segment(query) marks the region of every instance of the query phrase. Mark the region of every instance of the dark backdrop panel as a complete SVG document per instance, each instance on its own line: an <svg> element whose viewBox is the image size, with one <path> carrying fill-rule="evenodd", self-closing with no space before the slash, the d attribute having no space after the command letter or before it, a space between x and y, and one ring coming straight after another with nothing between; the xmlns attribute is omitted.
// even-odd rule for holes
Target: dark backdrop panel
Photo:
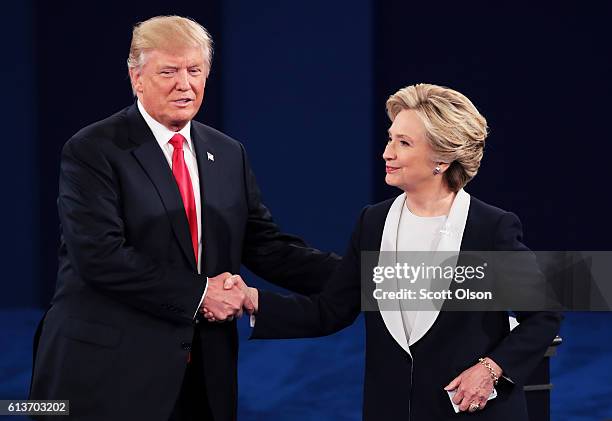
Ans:
<svg viewBox="0 0 612 421"><path fill-rule="evenodd" d="M220 52L224 66L223 92L224 97L223 116L224 131L244 142L258 178L265 200L282 228L300 235L318 247L343 253L355 220L361 208L371 201L371 139L372 67L371 8L369 0L353 1L350 8L344 4L319 0L304 2L273 1L264 3L230 0L223 3L223 48Z"/></svg>
<svg viewBox="0 0 612 421"><path fill-rule="evenodd" d="M223 44L218 51L224 66L223 89L223 130L245 143L262 191L264 200L283 229L301 236L316 247L343 253L357 216L364 205L371 202L372 68L372 34L371 1L334 2L317 0L295 2L279 1L257 2L231 0L223 2ZM285 341L241 341L239 387L240 402L238 416L240 420L360 420L362 394L364 339L363 323L360 318L355 325L341 333L326 338ZM272 289L244 271L248 283ZM250 328L241 329L241 339L247 339Z"/></svg>
<svg viewBox="0 0 612 421"><path fill-rule="evenodd" d="M128 2L127 1L83 2L72 1L54 2L39 1L35 2L37 73L38 154L39 158L38 177L40 184L39 207L40 237L38 253L40 262L39 293L38 302L42 307L47 305L54 289L57 264L56 258L59 235L56 205L59 158L61 148L68 138L84 126L104 118L129 105L133 102L126 64L130 44L132 27L136 23L156 15L175 14L192 17L207 28L215 41L219 43L219 5L217 1L199 2L196 7L192 1L166 1ZM221 103L220 86L222 73L220 64L215 62L206 89L205 102L197 119L214 126L219 126Z"/></svg>
<svg viewBox="0 0 612 421"><path fill-rule="evenodd" d="M3 288L0 298L0 307L35 306L34 281L37 273L36 266L36 208L37 204L36 165L37 160L35 139L36 127L34 68L34 58L32 28L32 5L30 1L10 2L3 6L4 21L0 28L0 38L5 40L1 70L3 83L0 113L3 130L3 156L1 168L2 190L2 202L0 217L3 222L2 272L1 277Z"/></svg>
<svg viewBox="0 0 612 421"><path fill-rule="evenodd" d="M424 82L449 86L467 95L488 120L491 130L480 172L465 190L477 197L518 214L524 225L527 244L536 249L610 249L609 229L605 221L611 210L608 183L612 148L609 130L612 63L610 56L610 10L592 8L584 4L570 8L524 8L513 5L505 8L466 7L464 3L446 3L444 7L421 2L388 1L377 3L377 26L375 84L375 113L378 148L382 151L389 122L384 112L384 102L388 96L406 85ZM384 187L382 160L377 160L375 167L375 194L379 200L397 193Z"/></svg>

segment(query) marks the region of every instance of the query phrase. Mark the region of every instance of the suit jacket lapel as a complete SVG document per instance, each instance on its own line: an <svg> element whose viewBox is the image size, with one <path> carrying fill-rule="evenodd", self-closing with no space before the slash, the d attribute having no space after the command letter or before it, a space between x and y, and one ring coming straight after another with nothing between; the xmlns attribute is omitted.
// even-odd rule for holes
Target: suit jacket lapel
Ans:
<svg viewBox="0 0 612 421"><path fill-rule="evenodd" d="M397 249L396 245L397 241L397 233L400 216L405 199L405 194L400 194L392 204L385 219L381 240L379 247L380 251L378 265L380 267L394 267L396 258L395 253ZM385 300L381 303L379 300L380 314L389 332L396 342L410 355L408 340L404 326L399 301L395 300ZM397 281L395 279L387 281L389 290L398 290ZM394 281L396 284L389 284Z"/></svg>
<svg viewBox="0 0 612 421"><path fill-rule="evenodd" d="M200 184L201 215L202 235L202 273L212 276L218 273L213 273L216 269L212 263L219 261L217 254L220 251L214 247L208 247L207 244L216 244L215 233L214 227L219 226L215 221L217 215L213 210L211 203L214 203L214 199L219 192L215 190L223 185L218 182L220 177L216 168L214 150L202 130L197 128L193 121L192 123L191 130L191 135L196 155L197 161ZM217 180L214 184L212 180Z"/></svg>
<svg viewBox="0 0 612 421"><path fill-rule="evenodd" d="M185 255L195 271L197 270L186 212L176 182L165 157L149 128L134 104L128 111L129 136L132 141L138 145L132 152L155 186L164 205L174 233Z"/></svg>

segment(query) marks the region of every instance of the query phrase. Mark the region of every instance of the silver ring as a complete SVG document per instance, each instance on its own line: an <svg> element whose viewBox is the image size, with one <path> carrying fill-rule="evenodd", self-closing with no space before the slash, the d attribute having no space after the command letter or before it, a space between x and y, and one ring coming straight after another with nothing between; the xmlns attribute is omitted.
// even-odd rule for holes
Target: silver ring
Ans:
<svg viewBox="0 0 612 421"><path fill-rule="evenodd" d="M481 404L472 402L469 406L469 412L474 412L480 409L480 405Z"/></svg>

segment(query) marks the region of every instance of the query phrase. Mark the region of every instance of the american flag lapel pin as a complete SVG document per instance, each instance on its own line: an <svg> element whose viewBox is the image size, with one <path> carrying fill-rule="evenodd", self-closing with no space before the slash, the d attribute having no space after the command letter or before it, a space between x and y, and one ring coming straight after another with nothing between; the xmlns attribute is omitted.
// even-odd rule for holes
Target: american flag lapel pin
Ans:
<svg viewBox="0 0 612 421"><path fill-rule="evenodd" d="M214 155L212 153L208 152L207 151L207 156L208 160L214 162Z"/></svg>

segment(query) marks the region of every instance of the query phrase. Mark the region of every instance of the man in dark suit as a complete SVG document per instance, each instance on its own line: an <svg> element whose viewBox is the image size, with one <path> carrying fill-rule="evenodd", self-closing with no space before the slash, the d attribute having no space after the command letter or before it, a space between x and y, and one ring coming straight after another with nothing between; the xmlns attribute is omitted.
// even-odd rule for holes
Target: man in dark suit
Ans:
<svg viewBox="0 0 612 421"><path fill-rule="evenodd" d="M240 316L243 308L250 309L253 305L238 287L223 290L223 282L245 264L252 272L300 294L318 291L339 262L336 256L311 249L300 239L280 232L260 198L260 194L242 144L213 129L192 120L200 107L211 62L211 40L206 30L194 21L176 16L153 18L135 26L128 65L133 90L138 99L135 104L76 133L62 150L58 205L61 227L57 288L50 307L40 325L35 342L35 358L30 399L69 399L72 420L232 420L236 419L238 339L234 316ZM202 321L200 313L211 314L217 323Z"/></svg>

